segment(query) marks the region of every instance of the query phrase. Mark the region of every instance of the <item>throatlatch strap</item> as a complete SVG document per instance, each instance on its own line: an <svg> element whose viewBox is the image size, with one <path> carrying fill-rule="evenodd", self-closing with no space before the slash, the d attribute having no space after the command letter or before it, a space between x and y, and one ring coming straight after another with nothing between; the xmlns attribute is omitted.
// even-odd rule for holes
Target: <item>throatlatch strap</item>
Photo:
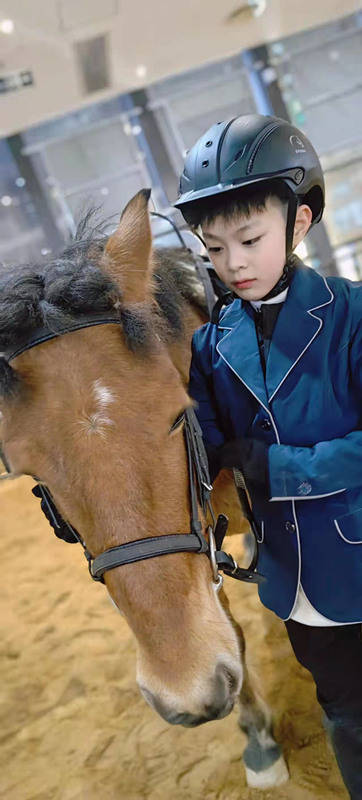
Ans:
<svg viewBox="0 0 362 800"><path fill-rule="evenodd" d="M67 522L63 519L54 502L51 494L47 488L41 484L36 484L31 490L34 496L41 499L41 509L49 523L53 529L57 537L69 543L83 543L77 531Z"/></svg>

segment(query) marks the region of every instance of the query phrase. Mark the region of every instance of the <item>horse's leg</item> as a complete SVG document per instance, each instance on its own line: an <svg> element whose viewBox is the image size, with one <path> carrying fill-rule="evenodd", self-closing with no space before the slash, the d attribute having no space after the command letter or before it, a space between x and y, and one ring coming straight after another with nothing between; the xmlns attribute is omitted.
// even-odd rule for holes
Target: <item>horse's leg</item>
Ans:
<svg viewBox="0 0 362 800"><path fill-rule="evenodd" d="M270 709L262 699L255 691L251 683L244 659L244 676L243 685L239 697L239 705L240 709L239 724L242 731L246 734L248 741L242 757L245 766L247 785L254 788L265 789L284 784L289 778L289 773L280 747L275 740L272 731L272 721Z"/></svg>
<svg viewBox="0 0 362 800"><path fill-rule="evenodd" d="M242 757L246 773L246 778L248 786L261 789L266 789L283 784L289 779L289 773L280 747L275 741L272 731L272 718L270 710L264 701L257 693L252 684L245 659L245 639L241 628L231 615L228 601L222 591L220 599L232 622L234 628L238 636L243 666L243 683L238 700L240 709L239 722L240 729L247 735L247 744Z"/></svg>

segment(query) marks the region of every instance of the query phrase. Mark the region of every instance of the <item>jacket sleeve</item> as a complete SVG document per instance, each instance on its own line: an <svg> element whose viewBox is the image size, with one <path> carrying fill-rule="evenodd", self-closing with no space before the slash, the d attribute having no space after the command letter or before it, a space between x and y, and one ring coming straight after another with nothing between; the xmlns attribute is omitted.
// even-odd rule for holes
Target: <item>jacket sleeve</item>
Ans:
<svg viewBox="0 0 362 800"><path fill-rule="evenodd" d="M285 445L271 445L268 453L271 500L294 498L311 498L335 493L340 491L362 487L362 430L354 430L343 437L317 443L312 447L297 447ZM354 334L350 341L350 371L354 390L359 398L362 412L362 305L361 301L362 293L356 291Z"/></svg>
<svg viewBox="0 0 362 800"><path fill-rule="evenodd" d="M269 480L271 500L309 497L310 498L331 494L348 489L358 488L362 487L362 431L353 431L345 437L317 443L313 448L271 444L269 451Z"/></svg>
<svg viewBox="0 0 362 800"><path fill-rule="evenodd" d="M212 370L210 351L206 346L201 349L197 338L199 331L194 336L192 342L192 357L190 371L189 394L196 403L195 410L202 430L205 447L208 456L211 476L212 481L215 477L219 470L219 449L226 439L221 430L218 412L213 391Z"/></svg>

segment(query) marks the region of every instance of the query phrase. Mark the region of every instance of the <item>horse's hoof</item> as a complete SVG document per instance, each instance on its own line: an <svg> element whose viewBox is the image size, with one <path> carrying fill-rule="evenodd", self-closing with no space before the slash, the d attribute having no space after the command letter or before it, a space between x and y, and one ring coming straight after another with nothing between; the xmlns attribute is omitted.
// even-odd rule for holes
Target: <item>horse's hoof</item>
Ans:
<svg viewBox="0 0 362 800"><path fill-rule="evenodd" d="M283 756L281 755L273 764L266 769L258 772L256 772L244 765L245 768L247 785L252 788L267 789L284 784L289 780L289 774L287 766Z"/></svg>

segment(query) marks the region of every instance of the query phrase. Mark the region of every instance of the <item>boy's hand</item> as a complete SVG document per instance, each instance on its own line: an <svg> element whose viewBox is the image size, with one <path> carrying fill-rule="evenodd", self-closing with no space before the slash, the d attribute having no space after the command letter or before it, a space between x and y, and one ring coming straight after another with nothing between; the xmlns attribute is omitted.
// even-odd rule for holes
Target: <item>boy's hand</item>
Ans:
<svg viewBox="0 0 362 800"><path fill-rule="evenodd" d="M225 443L220 450L220 469L225 468L239 468L243 474L247 484L257 484L259 489L263 486L267 486L269 478L268 461L268 452L269 446L264 442L251 438L238 438Z"/></svg>

